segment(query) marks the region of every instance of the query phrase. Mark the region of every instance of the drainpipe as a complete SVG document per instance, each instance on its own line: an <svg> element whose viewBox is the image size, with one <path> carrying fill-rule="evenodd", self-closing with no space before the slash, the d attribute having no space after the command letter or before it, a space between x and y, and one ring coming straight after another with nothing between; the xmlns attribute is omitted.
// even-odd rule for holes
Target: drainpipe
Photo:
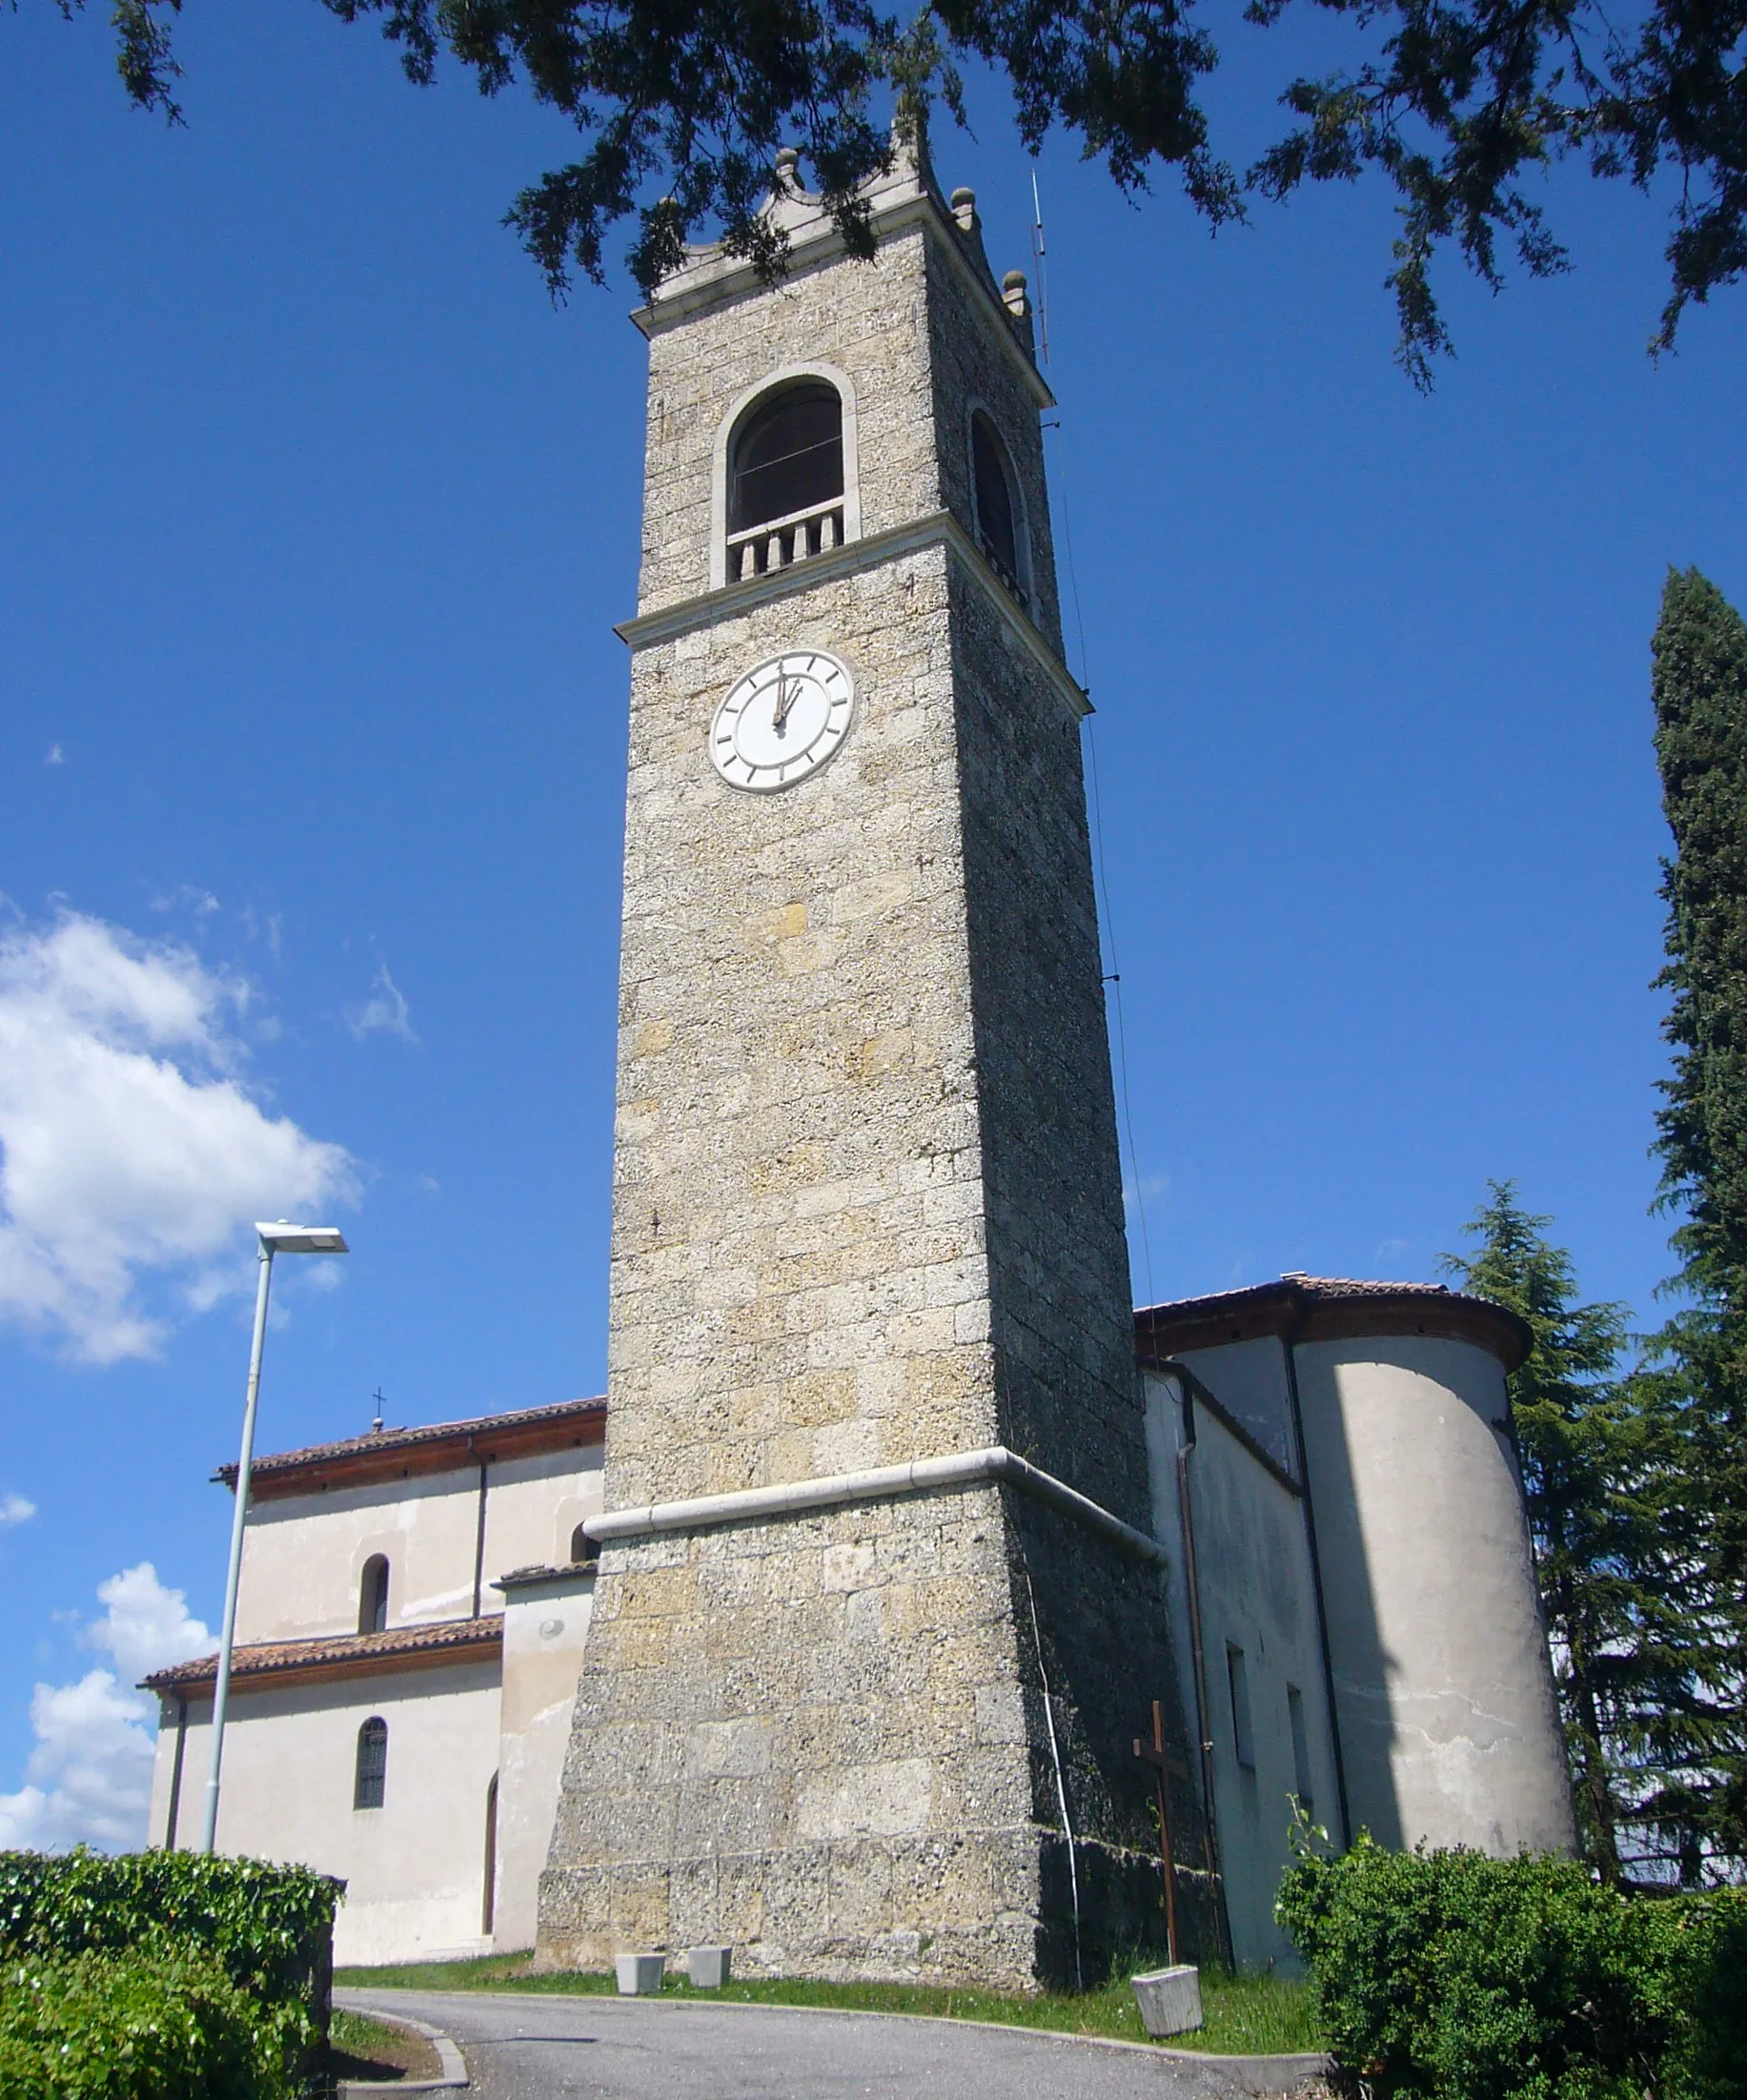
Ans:
<svg viewBox="0 0 1747 2100"><path fill-rule="evenodd" d="M1341 1849L1351 1847L1351 1829L1339 1714L1315 1522L1313 1496L1309 1472L1295 1352L1306 1315L1305 1300L1295 1291L1289 1324L1280 1336L1284 1350L1296 1469L1303 1491L1301 1499L1311 1573L1341 1824Z"/></svg>
<svg viewBox="0 0 1747 2100"><path fill-rule="evenodd" d="M1193 1409L1197 1376L1176 1358L1167 1358L1162 1365L1179 1380L1183 1424L1176 1458L1179 1509L1184 1545L1184 1560L1205 1808L1204 1830L1207 1867L1215 1890L1215 1923L1227 1967L1235 1971L1224 1879L1218 1845L1214 1750L1210 1730L1197 1560L1194 1542L1189 1458L1198 1446Z"/></svg>
<svg viewBox="0 0 1747 2100"><path fill-rule="evenodd" d="M189 1701L185 1694L178 1692L176 1731L168 1804L164 1847L166 1851L173 1851L175 1847L185 1749Z"/></svg>
<svg viewBox="0 0 1747 2100"><path fill-rule="evenodd" d="M481 1610L483 1560L484 1557L489 1459L479 1458L477 1514L476 1547L472 1602L472 1618L478 1619ZM474 1441L469 1438L469 1451L478 1457Z"/></svg>

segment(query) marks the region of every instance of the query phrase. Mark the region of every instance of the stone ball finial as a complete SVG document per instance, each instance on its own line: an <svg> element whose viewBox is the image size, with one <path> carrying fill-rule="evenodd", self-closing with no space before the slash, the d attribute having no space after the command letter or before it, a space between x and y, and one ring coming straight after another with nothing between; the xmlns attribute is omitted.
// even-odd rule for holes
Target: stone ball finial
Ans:
<svg viewBox="0 0 1747 2100"><path fill-rule="evenodd" d="M975 192L967 187L961 187L951 192L950 206L953 214L961 228L968 232L974 229L977 221Z"/></svg>
<svg viewBox="0 0 1747 2100"><path fill-rule="evenodd" d="M1018 318L1026 318L1029 313L1026 276L1022 271L1010 270L1003 278L1002 298L1008 311Z"/></svg>
<svg viewBox="0 0 1747 2100"><path fill-rule="evenodd" d="M1009 270L1003 278L1003 291L1024 293L1027 285L1027 278L1024 272L1017 270Z"/></svg>
<svg viewBox="0 0 1747 2100"><path fill-rule="evenodd" d="M776 171L781 177L790 181L794 181L800 158L798 151L790 146L779 149L775 158Z"/></svg>

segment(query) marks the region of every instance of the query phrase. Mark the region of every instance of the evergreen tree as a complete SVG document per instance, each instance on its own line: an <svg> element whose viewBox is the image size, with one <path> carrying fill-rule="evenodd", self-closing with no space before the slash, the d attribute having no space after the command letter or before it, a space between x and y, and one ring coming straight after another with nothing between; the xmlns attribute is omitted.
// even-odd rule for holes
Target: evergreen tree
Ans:
<svg viewBox="0 0 1747 2100"><path fill-rule="evenodd" d="M1691 1609L1709 1647L1692 1712L1671 1716L1670 1782L1657 1809L1662 1821L1683 1829L1683 1874L1692 1880L1704 1852L1737 1863L1747 1857L1747 623L1696 569L1669 575L1654 647L1656 743L1675 855L1665 866L1668 965L1658 982L1674 993L1664 1030L1676 1052L1657 1119L1661 1206L1683 1213L1672 1243L1683 1265L1674 1283L1687 1300L1656 1340L1655 1360L1685 1417L1692 1473L1681 1517L1692 1560Z"/></svg>
<svg viewBox="0 0 1747 2100"><path fill-rule="evenodd" d="M1533 1334L1533 1349L1509 1384L1540 1589L1547 1621L1583 1849L1605 1879L1619 1883L1635 1862L1646 1802L1661 1789L1650 1742L1668 1702L1686 1700L1690 1676L1683 1603L1662 1550L1671 1445L1659 1390L1619 1371L1627 1335L1624 1307L1609 1303L1579 1305L1571 1257L1543 1235L1550 1219L1527 1213L1509 1181L1489 1183L1488 1200L1465 1230L1477 1244L1470 1254L1444 1256L1443 1265L1466 1290L1518 1313Z"/></svg>

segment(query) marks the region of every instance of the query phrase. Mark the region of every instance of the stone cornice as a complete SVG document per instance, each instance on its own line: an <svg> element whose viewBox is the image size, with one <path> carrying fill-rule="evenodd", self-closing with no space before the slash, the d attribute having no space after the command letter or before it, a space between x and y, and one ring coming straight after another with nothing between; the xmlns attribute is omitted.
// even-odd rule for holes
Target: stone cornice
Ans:
<svg viewBox="0 0 1747 2100"><path fill-rule="evenodd" d="M1168 1557L1158 1542L1066 1483L1001 1445L850 1474L819 1478L609 1513L584 1520L584 1535L601 1543L741 1522L760 1522L914 1494L955 1492L990 1484L1009 1486L1062 1512L1134 1558L1162 1565Z"/></svg>
<svg viewBox="0 0 1747 2100"><path fill-rule="evenodd" d="M701 594L635 617L616 626L614 631L634 649L663 642L841 577L856 574L941 543L950 548L979 583L1011 633L1022 642L1068 707L1081 718L1092 711L1089 700L1052 647L1020 607L959 521L949 511L941 510L792 563L789 567Z"/></svg>
<svg viewBox="0 0 1747 2100"><path fill-rule="evenodd" d="M996 290L965 254L957 227L929 186L902 194L894 202L874 208L874 226L880 242L920 225L940 234L937 247L961 283L999 322L997 334L1009 362L1041 411L1056 406L1055 397L1013 328L1012 318ZM715 267L677 275L650 306L636 310L629 317L647 338L661 334L712 306L769 291L750 261L722 261ZM823 211L812 223L792 231L786 275L821 268L845 256L842 236Z"/></svg>

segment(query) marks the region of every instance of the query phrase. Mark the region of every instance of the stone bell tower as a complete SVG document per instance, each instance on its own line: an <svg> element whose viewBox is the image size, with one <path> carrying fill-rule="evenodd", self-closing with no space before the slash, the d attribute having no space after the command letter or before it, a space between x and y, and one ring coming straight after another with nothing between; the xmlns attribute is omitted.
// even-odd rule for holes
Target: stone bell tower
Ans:
<svg viewBox="0 0 1747 2100"><path fill-rule="evenodd" d="M1160 1931L1152 1774L1131 1752L1161 1696L1182 1749L1148 1484L1079 737L1086 700L1064 665L1039 421L1052 398L1035 365L1023 278L994 281L968 192L944 202L925 167L904 162L869 191L877 259L848 258L818 202L796 190L766 206L791 241L788 274L771 288L720 249L697 250L637 319L651 347L643 556L633 655L614 1201L606 1502L596 1600L539 1913L546 1958L595 1965L622 1948L731 1942L741 1969L1026 1986ZM1182 1780L1171 1805L1179 1859L1202 1860L1199 1805Z"/></svg>

